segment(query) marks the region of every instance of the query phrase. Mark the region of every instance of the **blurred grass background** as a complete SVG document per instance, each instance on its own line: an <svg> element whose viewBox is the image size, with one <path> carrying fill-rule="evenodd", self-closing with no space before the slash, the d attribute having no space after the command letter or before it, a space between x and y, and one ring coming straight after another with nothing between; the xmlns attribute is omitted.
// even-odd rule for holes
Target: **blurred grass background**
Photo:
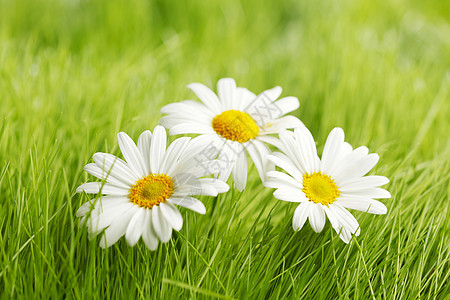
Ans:
<svg viewBox="0 0 450 300"><path fill-rule="evenodd" d="M123 298L127 296L158 299L212 298L261 299L265 298L364 299L444 299L448 296L450 228L449 215L450 113L449 109L450 63L450 7L446 1L272 1L154 1L0 0L0 295L4 298ZM204 216L182 211L186 223L167 245L160 245L156 252L149 252L142 243L130 249L123 240L110 249L102 250L77 227L76 210L86 198L74 193L77 186L89 178L82 170L95 151L119 153L115 137L116 132L125 131L135 140L143 130L154 128L160 117L159 110L164 104L196 97L185 88L189 82L202 82L213 88L220 77L234 77L238 84L256 92L278 85L284 88L283 95L299 96L301 107L295 113L311 130L321 149L329 131L336 126L344 127L347 141L354 146L365 145L382 156L375 173L391 178L388 188L394 197L385 201L389 212L384 217L355 213L363 230L356 243L344 245L327 224L322 234L315 234L308 225L298 233L293 232L290 225L295 206L277 201L260 184L254 169L245 193L231 192L216 199L204 197L208 213Z"/></svg>

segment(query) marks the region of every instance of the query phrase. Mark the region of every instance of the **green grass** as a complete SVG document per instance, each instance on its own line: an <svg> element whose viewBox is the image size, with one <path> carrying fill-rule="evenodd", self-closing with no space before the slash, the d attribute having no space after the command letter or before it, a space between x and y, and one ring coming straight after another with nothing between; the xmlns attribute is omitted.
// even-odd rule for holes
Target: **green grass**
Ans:
<svg viewBox="0 0 450 300"><path fill-rule="evenodd" d="M449 127L450 49L449 6L443 1L248 1L166 1L78 0L20 1L0 0L0 298L81 298L224 299L337 299L446 299L450 293L450 239L449 178L450 154ZM328 222L322 234L315 234L308 224L299 233L292 232L291 221L295 206L272 198L272 190L262 188L254 167L250 173L249 184L241 195L235 189L217 198L203 197L208 213L202 216L182 209L184 227L167 243L150 253L141 242L131 249L123 239L106 251L98 247L98 239L89 241L85 230L79 228L75 212L88 197L75 194L76 187L89 179L82 168L96 151L119 153L115 134L124 130L135 140L143 130L154 128L160 117L159 110L164 104L196 97L184 87L195 80L213 87L218 79L227 76L234 77L240 85L256 92L278 85L284 88L283 95L298 95L302 106L294 113L309 127L322 150L327 133L334 127L341 126L352 146L366 145L382 158L373 173L390 177L392 198L383 201L389 209L387 215L378 216L354 212L361 225L361 234L350 246L342 243Z"/></svg>

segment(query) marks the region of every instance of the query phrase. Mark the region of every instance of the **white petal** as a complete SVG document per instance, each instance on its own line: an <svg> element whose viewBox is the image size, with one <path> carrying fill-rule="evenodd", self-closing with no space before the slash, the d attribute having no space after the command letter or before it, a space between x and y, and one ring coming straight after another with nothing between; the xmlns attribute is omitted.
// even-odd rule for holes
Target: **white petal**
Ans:
<svg viewBox="0 0 450 300"><path fill-rule="evenodd" d="M270 188L281 189L285 188L292 189L298 189L298 187L284 181L277 180L273 179L267 179L263 184L265 187Z"/></svg>
<svg viewBox="0 0 450 300"><path fill-rule="evenodd" d="M90 213L90 217L87 224L89 232L93 235L100 233L101 231L115 222L123 216L125 212L134 209L134 205L130 202L126 203L114 202L110 203L103 201L99 206L95 205L96 209Z"/></svg>
<svg viewBox="0 0 450 300"><path fill-rule="evenodd" d="M352 151L346 156L344 157L342 162L340 163L345 165L363 158L367 157L367 156L369 153L369 149L365 146L360 146Z"/></svg>
<svg viewBox="0 0 450 300"><path fill-rule="evenodd" d="M359 225L357 221L351 213L346 210L346 209L336 202L329 205L330 210L333 212L339 223L343 228L335 228L337 233L341 232L340 237L344 242L348 243L350 239L348 239L348 233L353 234L357 236L359 235L360 231ZM347 233L344 231L346 230L349 232Z"/></svg>
<svg viewBox="0 0 450 300"><path fill-rule="evenodd" d="M79 225L80 228L84 228L85 225L86 227L87 217L88 216L82 216L80 220Z"/></svg>
<svg viewBox="0 0 450 300"><path fill-rule="evenodd" d="M95 199L93 199L86 202L81 206L79 208L76 213L76 216L79 217L83 217L89 213L90 211L94 209L95 205ZM98 199L97 201L99 201Z"/></svg>
<svg viewBox="0 0 450 300"><path fill-rule="evenodd" d="M379 161L379 157L377 153L373 153L368 155L367 156L356 161L351 165L350 165L342 172L336 177L337 180L339 176L339 181L341 182L353 178L361 177L368 173L377 163Z"/></svg>
<svg viewBox="0 0 450 300"><path fill-rule="evenodd" d="M192 90L205 105L213 111L216 115L220 114L223 110L223 107L215 93L212 91L207 87L202 84L198 83L192 83L188 85L188 88Z"/></svg>
<svg viewBox="0 0 450 300"><path fill-rule="evenodd" d="M247 105L243 110L250 115L259 127L264 127L268 121L278 119L282 115L282 111L278 107L273 105L273 101L276 99L272 99L267 93L263 92L256 97L249 101Z"/></svg>
<svg viewBox="0 0 450 300"><path fill-rule="evenodd" d="M206 134L215 133L215 132L212 127L212 125L205 125L200 123L190 122L184 122L178 124L171 127L169 131L170 135L189 134Z"/></svg>
<svg viewBox="0 0 450 300"><path fill-rule="evenodd" d="M290 97L285 97L280 99L272 104L272 105L277 107L281 112L281 115L284 115L299 108L299 101L297 97L289 96Z"/></svg>
<svg viewBox="0 0 450 300"><path fill-rule="evenodd" d="M201 185L199 180L198 177L191 175L193 174L187 173L183 173L172 177L173 180L176 188L180 186L187 185L192 185L199 186Z"/></svg>
<svg viewBox="0 0 450 300"><path fill-rule="evenodd" d="M284 173L277 171L269 171L271 172L267 172L266 174L269 179L267 180L277 181L291 185L294 188L302 189L303 187L302 182L300 182L296 180L292 177L285 173Z"/></svg>
<svg viewBox="0 0 450 300"><path fill-rule="evenodd" d="M235 102L237 111L238 110L245 111L245 108L249 106L256 98L257 96L252 92L245 88L239 87L236 90L237 98L237 102Z"/></svg>
<svg viewBox="0 0 450 300"><path fill-rule="evenodd" d="M265 135L260 135L255 138L255 139L268 144L274 146L279 149L281 149L282 145L279 139L273 136Z"/></svg>
<svg viewBox="0 0 450 300"><path fill-rule="evenodd" d="M94 199L92 199L83 204L77 211L76 216L80 217L84 216L94 209L100 209L107 206L112 205L112 206L124 204L128 202L130 202L129 201L128 197L122 196L104 196Z"/></svg>
<svg viewBox="0 0 450 300"><path fill-rule="evenodd" d="M325 215L325 211L322 209L322 205L318 204L316 204L311 206L311 209L309 215L309 221L311 226L314 231L318 233L321 232L325 224L326 219Z"/></svg>
<svg viewBox="0 0 450 300"><path fill-rule="evenodd" d="M126 133L120 132L117 136L119 146L124 157L130 167L134 172L136 174L140 177L147 175L143 167L144 165L144 161L142 155L133 141Z"/></svg>
<svg viewBox="0 0 450 300"><path fill-rule="evenodd" d="M192 125L193 126L205 126L212 129L212 121L213 117L210 117L202 115L197 112L191 112L185 111L183 115L178 115L173 114L164 116L160 119L159 124L164 127L172 130L176 126L180 126L184 124L188 126Z"/></svg>
<svg viewBox="0 0 450 300"><path fill-rule="evenodd" d="M277 86L271 89L266 90L260 94L263 94L273 101L277 99L281 94L282 92L282 88L279 86Z"/></svg>
<svg viewBox="0 0 450 300"><path fill-rule="evenodd" d="M331 170L336 163L336 157L340 150L345 138L344 132L341 128L335 127L330 133L327 138L323 152L321 161L322 165L321 166L321 170L326 174L331 174Z"/></svg>
<svg viewBox="0 0 450 300"><path fill-rule="evenodd" d="M189 161L195 159L198 161L202 161L211 160L217 158L223 143L222 139L218 138L217 134L204 134L206 135L201 135L190 140L183 154L180 158L180 161Z"/></svg>
<svg viewBox="0 0 450 300"><path fill-rule="evenodd" d="M241 151L237 156L237 161L235 165L234 163L234 167L232 173L233 181L235 182L236 188L240 191L241 191L245 188L247 181L247 171L248 173L247 158L245 151Z"/></svg>
<svg viewBox="0 0 450 300"><path fill-rule="evenodd" d="M341 240L348 244L351 240L352 236L352 233L346 227L340 226L338 230L334 230L340 235L338 236L342 239Z"/></svg>
<svg viewBox="0 0 450 300"><path fill-rule="evenodd" d="M212 120L212 119L216 114L208 107L203 104L196 101L190 100L185 100L180 102L167 104L160 110L161 114L169 114L173 119L177 119L180 117L187 119L195 120L195 118L208 119Z"/></svg>
<svg viewBox="0 0 450 300"><path fill-rule="evenodd" d="M349 192L341 192L341 197L350 196L355 196L371 198L390 198L391 194L386 190L381 188L367 188L369 189L360 190L356 190Z"/></svg>
<svg viewBox="0 0 450 300"><path fill-rule="evenodd" d="M351 234L349 230L348 230L341 224L340 219L334 211L328 207L324 206L323 207L324 211L325 211L327 216L331 223L333 228L338 233L340 237L345 243L349 243L351 239Z"/></svg>
<svg viewBox="0 0 450 300"><path fill-rule="evenodd" d="M303 202L298 205L294 213L293 220L292 224L294 231L298 231L303 227L310 212L310 208L314 205L309 202Z"/></svg>
<svg viewBox="0 0 450 300"><path fill-rule="evenodd" d="M209 185L215 188L218 193L223 193L228 191L229 189L229 188L228 184L220 180L213 178L200 178L198 181L203 185L201 186L208 185Z"/></svg>
<svg viewBox="0 0 450 300"><path fill-rule="evenodd" d="M150 166L150 150L151 144L152 134L149 130L145 130L139 137L138 141L137 146L142 156L144 163L144 170L145 174L150 174L151 167Z"/></svg>
<svg viewBox="0 0 450 300"><path fill-rule="evenodd" d="M178 231L181 230L183 223L183 219L180 213L176 207L169 200L165 202L167 203L160 203L159 207L161 212L163 216L166 220L172 226L174 230Z"/></svg>
<svg viewBox="0 0 450 300"><path fill-rule="evenodd" d="M128 185L134 185L136 181L140 179L130 168L126 162L118 158L111 154L105 153L99 153L101 152L93 154L93 159L97 166L108 173L112 176Z"/></svg>
<svg viewBox="0 0 450 300"><path fill-rule="evenodd" d="M299 103L297 97L287 97L275 102L260 94L246 109L246 110L252 117L259 126L264 127L265 123L275 120L281 117L291 111L299 107Z"/></svg>
<svg viewBox="0 0 450 300"><path fill-rule="evenodd" d="M138 208L132 217L128 225L126 232L126 240L129 246L135 246L144 231L145 221L146 209L142 208Z"/></svg>
<svg viewBox="0 0 450 300"><path fill-rule="evenodd" d="M265 144L257 140L253 140L251 144L253 145L259 154L262 163L263 169L260 171L265 175L261 177L261 173L260 176L262 181L264 181L266 172L273 171L275 170L275 166L272 162L268 160L267 155L271 154L272 153L269 147Z"/></svg>
<svg viewBox="0 0 450 300"><path fill-rule="evenodd" d="M308 200L304 194L304 193L300 191L302 190L285 187L281 187L283 188L278 188L273 194L275 198L285 201L290 202L304 202L308 201Z"/></svg>
<svg viewBox="0 0 450 300"><path fill-rule="evenodd" d="M353 161L355 161L361 158L362 158L366 157L369 153L369 149L365 146L361 146L353 150L350 154L351 154L348 158Z"/></svg>
<svg viewBox="0 0 450 300"><path fill-rule="evenodd" d="M299 142L295 138L295 136L293 132L287 130L283 130L279 135L281 144L280 150L285 153L287 157L291 160L294 166L302 173L310 173L311 170L308 169L304 158L299 148Z"/></svg>
<svg viewBox="0 0 450 300"><path fill-rule="evenodd" d="M279 133L279 135L281 146L277 147L290 158L297 168L303 172L308 172L305 166L302 155L300 154L299 147L299 142L297 142L294 132L288 130L284 130Z"/></svg>
<svg viewBox="0 0 450 300"><path fill-rule="evenodd" d="M159 168L159 169L158 173L162 174L160 173L168 174L173 168L175 166L178 159L183 153L191 138L187 137L180 137L172 142L165 153L163 160Z"/></svg>
<svg viewBox="0 0 450 300"><path fill-rule="evenodd" d="M217 86L218 95L225 109L232 109L236 107L235 105L236 95L236 82L231 78L223 78L218 81Z"/></svg>
<svg viewBox="0 0 450 300"><path fill-rule="evenodd" d="M103 236L100 241L100 247L105 248L109 247L115 243L124 235L126 231L131 218L134 213L134 209L130 209L118 217L105 231Z"/></svg>
<svg viewBox="0 0 450 300"><path fill-rule="evenodd" d="M153 206L151 210L152 210L152 221L153 227L157 235L161 241L161 242L165 243L169 241L171 236L172 231L172 227L171 226L166 220L163 216L160 210L160 207L156 206Z"/></svg>
<svg viewBox="0 0 450 300"><path fill-rule="evenodd" d="M283 130L292 128L296 128L302 126L303 124L297 117L290 115L266 122L261 128L262 130L261 134L275 134L280 132Z"/></svg>
<svg viewBox="0 0 450 300"><path fill-rule="evenodd" d="M353 149L351 145L349 143L345 142L344 142L341 147L341 150L336 158L337 161L340 161L350 154L352 153Z"/></svg>
<svg viewBox="0 0 450 300"><path fill-rule="evenodd" d="M171 197L170 200L175 204L186 208L201 214L205 214L206 213L206 209L203 203L199 200L195 198L191 197L182 197L184 198Z"/></svg>
<svg viewBox="0 0 450 300"><path fill-rule="evenodd" d="M303 185L289 175L281 172L276 171L272 171L267 173L267 177L268 177L263 183L265 187L272 188L278 188L276 189L283 188L281 189L286 188L292 190L301 191L303 187Z"/></svg>
<svg viewBox="0 0 450 300"><path fill-rule="evenodd" d="M362 176L360 171L361 167L366 168L368 164L374 166L378 160L378 154L368 154L368 147L362 146L357 148L347 155L340 161L334 166L329 174L335 179L338 185Z"/></svg>
<svg viewBox="0 0 450 300"><path fill-rule="evenodd" d="M254 143L249 143L245 149L247 150L248 155L250 155L250 159L252 160L255 167L258 172L260 178L265 178L265 172L264 167L261 156L258 151L253 144Z"/></svg>
<svg viewBox="0 0 450 300"><path fill-rule="evenodd" d="M342 225L343 225L353 233L355 233L358 229L359 231L359 225L357 221L352 214L339 204L337 203L339 202L335 202L331 204L330 205L330 210L331 208L340 221Z"/></svg>
<svg viewBox="0 0 450 300"><path fill-rule="evenodd" d="M218 160L206 161L197 161L195 157L192 161L184 161L179 158L179 163L177 168L172 172L168 175L172 177L172 179L190 177L197 178L213 174L216 174L225 167Z"/></svg>
<svg viewBox="0 0 450 300"><path fill-rule="evenodd" d="M300 182L302 182L303 178L303 174L297 169L291 159L287 157L287 156L283 154L278 152L275 152L271 154L273 155L268 155L267 158L282 169L289 173L295 179Z"/></svg>
<svg viewBox="0 0 450 300"><path fill-rule="evenodd" d="M158 245L158 239L154 230L152 222L152 210L146 208L145 213L144 227L143 231L142 238L144 242L148 249L152 251L156 249Z"/></svg>
<svg viewBox="0 0 450 300"><path fill-rule="evenodd" d="M338 219L335 215L335 214L330 208L326 206L322 206L322 208L326 214L333 228L337 231L340 231L338 230L341 226Z"/></svg>
<svg viewBox="0 0 450 300"><path fill-rule="evenodd" d="M369 176L356 178L343 183L342 182L339 188L340 191L347 191L345 192L359 190L370 188L378 187L386 184L389 183L389 179L383 176L377 176L373 175L375 176Z"/></svg>
<svg viewBox="0 0 450 300"><path fill-rule="evenodd" d="M294 133L296 138L297 146L297 152L301 158L302 165L303 165L309 174L314 173L319 171L320 165L320 160L317 154L317 151L314 139L310 131L303 124L299 128L295 129Z"/></svg>
<svg viewBox="0 0 450 300"><path fill-rule="evenodd" d="M221 167L218 179L226 182L228 179L236 163L236 157L238 153L244 151L241 144L229 141L225 141L224 145L219 154L218 161L221 165Z"/></svg>
<svg viewBox="0 0 450 300"><path fill-rule="evenodd" d="M337 199L337 203L348 209L352 209L373 214L387 214L387 209L385 205L379 201L369 198L362 197L358 197L354 196L355 197L341 197Z"/></svg>
<svg viewBox="0 0 450 300"><path fill-rule="evenodd" d="M194 101L187 100L179 103L175 103L166 105L172 107L170 115L164 116L160 119L159 124L169 129L180 124L205 125L211 128L211 123L213 119L216 115L213 111L201 103Z"/></svg>
<svg viewBox="0 0 450 300"><path fill-rule="evenodd" d="M79 186L76 190L78 194L82 192L95 194L99 193L112 195L125 196L129 194L129 190L116 186L107 183L97 182L89 182Z"/></svg>
<svg viewBox="0 0 450 300"><path fill-rule="evenodd" d="M156 126L153 133L150 150L150 160L151 172L153 173L157 173L162 162L165 153L166 147L167 138L165 129L161 126Z"/></svg>
<svg viewBox="0 0 450 300"><path fill-rule="evenodd" d="M213 186L209 185L202 185L200 181L195 184L186 184L177 186L172 196L175 197L181 197L194 195L217 196L217 191Z"/></svg>
<svg viewBox="0 0 450 300"><path fill-rule="evenodd" d="M106 180L109 183L117 186L123 188L128 189L131 187L123 182L117 179L104 170L99 167L94 163L89 163L91 164L87 164L84 168L85 171L94 176L102 180Z"/></svg>
<svg viewBox="0 0 450 300"><path fill-rule="evenodd" d="M273 163L268 159L267 155L271 152L268 146L258 140L253 140L246 145L246 149L250 156L257 170L262 182L264 182L266 178L266 173L274 170L275 168Z"/></svg>
<svg viewBox="0 0 450 300"><path fill-rule="evenodd" d="M193 176L195 178L212 174L219 171L209 167L214 164L213 160L217 158L222 142L220 138L215 134L213 135L202 135L191 139L182 154L179 158L176 164L175 164L169 169L167 174L173 178L180 176L184 177ZM199 176L196 176L197 172Z"/></svg>
<svg viewBox="0 0 450 300"><path fill-rule="evenodd" d="M334 178L334 175L344 168L345 169L351 161L349 158L353 156L353 151L352 147L349 143L345 142L343 142L335 151L334 161L327 168L324 172ZM354 153L357 153L361 150L359 150ZM324 170L323 166L321 170ZM363 155L366 156L366 154Z"/></svg>

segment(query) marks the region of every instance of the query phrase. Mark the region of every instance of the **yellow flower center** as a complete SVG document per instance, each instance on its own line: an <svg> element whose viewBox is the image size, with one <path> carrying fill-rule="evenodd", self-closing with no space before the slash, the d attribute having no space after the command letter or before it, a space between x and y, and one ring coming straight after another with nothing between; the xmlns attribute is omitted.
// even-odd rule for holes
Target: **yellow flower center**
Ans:
<svg viewBox="0 0 450 300"><path fill-rule="evenodd" d="M243 143L258 136L259 130L258 126L248 113L237 110L229 110L223 112L219 115L215 116L212 121L212 126L216 133L225 138L229 140L235 141Z"/></svg>
<svg viewBox="0 0 450 300"><path fill-rule="evenodd" d="M163 174L151 174L136 181L136 184L132 186L130 190L129 201L140 206L144 208L151 208L155 205L159 205L161 202L164 203L171 196L174 191L174 185L173 181L170 176Z"/></svg>
<svg viewBox="0 0 450 300"><path fill-rule="evenodd" d="M316 172L312 174L305 173L303 176L303 188L302 190L305 194L307 198L311 201L315 203L320 203L327 206L335 201L340 194L338 187L334 181L330 176L326 175L321 172Z"/></svg>

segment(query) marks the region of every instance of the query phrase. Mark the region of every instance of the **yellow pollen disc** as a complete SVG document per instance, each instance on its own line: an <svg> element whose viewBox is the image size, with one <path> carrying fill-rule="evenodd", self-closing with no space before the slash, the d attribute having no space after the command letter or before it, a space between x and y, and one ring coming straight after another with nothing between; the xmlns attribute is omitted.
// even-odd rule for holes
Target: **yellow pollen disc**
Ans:
<svg viewBox="0 0 450 300"><path fill-rule="evenodd" d="M321 172L316 172L312 174L305 173L303 176L303 188L302 190L305 194L307 198L311 201L315 203L320 203L327 206L335 201L340 194L338 187L334 181L330 176L326 175Z"/></svg>
<svg viewBox="0 0 450 300"><path fill-rule="evenodd" d="M172 194L174 190L174 185L173 181L170 176L163 174L151 174L136 181L136 184L132 186L130 190L129 201L140 206L144 208L151 208L155 205L159 205L162 201L163 204Z"/></svg>
<svg viewBox="0 0 450 300"><path fill-rule="evenodd" d="M216 133L225 138L229 140L235 141L243 143L258 136L259 130L258 126L248 113L237 110L229 110L223 112L219 115L215 116L212 121L212 126Z"/></svg>

